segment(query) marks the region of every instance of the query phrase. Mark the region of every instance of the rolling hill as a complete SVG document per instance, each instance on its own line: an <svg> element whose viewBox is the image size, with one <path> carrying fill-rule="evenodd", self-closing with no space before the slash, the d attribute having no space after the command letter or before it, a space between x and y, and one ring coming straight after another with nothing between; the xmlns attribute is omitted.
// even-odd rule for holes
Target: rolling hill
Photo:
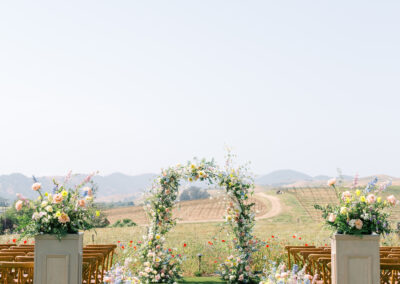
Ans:
<svg viewBox="0 0 400 284"><path fill-rule="evenodd" d="M157 174L128 175L118 172L108 175L96 175L93 179L99 188L97 195L97 200L101 202L118 201L130 201L140 199L144 191L150 187L153 180ZM257 177L255 181L256 184L277 187L290 187L325 186L327 180L331 177L324 175L320 175L313 177L301 172L288 169L284 170L279 170ZM0 198L12 200L16 199L16 193L20 193L29 198L35 198L36 194L30 189L33 182L32 178L19 173L14 173L7 175L0 175ZM53 187L52 179L54 178L62 183L64 176L43 176L37 178L45 190L50 191ZM400 185L400 179L384 175L377 175L380 183L392 178L393 185ZM86 175L84 174L77 174L72 177L71 184L78 184ZM372 179L372 177L359 177L359 184L363 185ZM352 183L352 176L344 176L345 185ZM193 185L204 187L208 187L207 185L199 183L192 184ZM182 186L187 186L187 182L182 182Z"/></svg>

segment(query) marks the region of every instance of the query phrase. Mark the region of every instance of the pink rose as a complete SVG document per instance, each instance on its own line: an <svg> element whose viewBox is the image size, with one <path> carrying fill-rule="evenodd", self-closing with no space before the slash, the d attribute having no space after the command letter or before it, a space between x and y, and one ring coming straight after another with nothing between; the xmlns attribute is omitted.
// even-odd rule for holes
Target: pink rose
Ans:
<svg viewBox="0 0 400 284"><path fill-rule="evenodd" d="M335 222L337 216L333 213L330 213L328 217L328 221L331 222Z"/></svg>
<svg viewBox="0 0 400 284"><path fill-rule="evenodd" d="M392 205L393 205L393 206L397 204L397 200L394 195L391 195L387 197L387 201Z"/></svg>
<svg viewBox="0 0 400 284"><path fill-rule="evenodd" d="M367 203L372 204L376 202L376 198L374 194L369 194L366 199L367 201Z"/></svg>
<svg viewBox="0 0 400 284"><path fill-rule="evenodd" d="M355 220L355 225L356 229L360 230L360 228L361 230L363 226L363 222L359 219Z"/></svg>
<svg viewBox="0 0 400 284"><path fill-rule="evenodd" d="M328 180L327 185L330 186L334 186L336 183L336 178L331 178L333 179Z"/></svg>
<svg viewBox="0 0 400 284"><path fill-rule="evenodd" d="M21 210L23 205L23 201L22 200L18 200L15 205L15 209L18 211L20 211Z"/></svg>
<svg viewBox="0 0 400 284"><path fill-rule="evenodd" d="M63 197L61 193L57 193L59 194L55 194L53 197L53 203L58 204L62 202L63 201Z"/></svg>
<svg viewBox="0 0 400 284"><path fill-rule="evenodd" d="M32 186L32 190L37 191L41 188L41 183L36 182L36 184L35 182Z"/></svg>
<svg viewBox="0 0 400 284"><path fill-rule="evenodd" d="M60 213L62 214L58 217L58 221L61 223L65 223L64 224L68 222L70 222L70 220L69 216L65 213Z"/></svg>
<svg viewBox="0 0 400 284"><path fill-rule="evenodd" d="M342 193L342 200L345 201L347 200L345 199L351 199L352 197L351 193L348 191L346 191Z"/></svg>
<svg viewBox="0 0 400 284"><path fill-rule="evenodd" d="M78 201L78 206L83 207L85 207L85 200L83 199L79 200Z"/></svg>

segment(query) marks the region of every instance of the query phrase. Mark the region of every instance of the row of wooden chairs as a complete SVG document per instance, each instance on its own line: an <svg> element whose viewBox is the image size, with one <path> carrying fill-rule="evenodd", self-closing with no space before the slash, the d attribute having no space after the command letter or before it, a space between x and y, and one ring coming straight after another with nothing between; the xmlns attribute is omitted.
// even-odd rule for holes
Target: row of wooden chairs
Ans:
<svg viewBox="0 0 400 284"><path fill-rule="evenodd" d="M0 245L0 284L7 283L33 283L34 246L30 245L10 246ZM86 284L92 283L94 284L103 283L104 274L111 268L116 247L116 245L88 245L83 248L83 267L82 271L83 283ZM10 274L9 270L12 265L14 265L13 270L16 273ZM6 277L6 275L11 275L7 277L14 280L14 282L7 282Z"/></svg>
<svg viewBox="0 0 400 284"><path fill-rule="evenodd" d="M288 262L289 270L292 266L292 263L295 263L306 268L306 272L313 275L318 274L323 282L325 284L331 284L331 254L330 247L321 247L317 248L314 246L286 246L285 248L288 253ZM400 283L400 247L380 247L380 262L381 284L396 284Z"/></svg>

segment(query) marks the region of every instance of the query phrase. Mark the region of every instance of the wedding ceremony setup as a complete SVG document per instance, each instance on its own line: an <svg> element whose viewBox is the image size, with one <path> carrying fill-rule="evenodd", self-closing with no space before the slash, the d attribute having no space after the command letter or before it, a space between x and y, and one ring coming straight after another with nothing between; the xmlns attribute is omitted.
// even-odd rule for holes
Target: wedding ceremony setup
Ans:
<svg viewBox="0 0 400 284"><path fill-rule="evenodd" d="M228 229L227 239L222 241L229 244L228 255L218 265L216 272L224 283L302 283L397 283L400 279L400 246L381 245L387 235L391 234L390 213L398 202L395 196L385 194L391 182L379 183L376 177L362 189L356 177L350 187L342 188L336 178L328 180L327 184L336 197L338 202L322 206L315 203L314 208L321 210L327 226L333 229L329 245L285 245L280 247L280 254L285 256L279 264L279 257L266 254L262 250L269 247L270 241L261 240L254 233L256 211L250 198L254 193L254 180L247 167L233 167L232 154L228 152L225 167L220 167L212 160L197 160L165 169L154 180L143 205L150 221L141 239L127 245L120 242L94 243L84 239L84 235L96 227L94 220L101 214L95 205L97 186L94 182L95 173L89 175L76 185L70 184L73 176L70 171L62 183L53 179L53 189L46 191L34 176L31 189L39 196L31 200L19 194L14 206L20 217L21 234L10 242L0 243L0 283L178 283L184 275L183 264L187 257L168 247L168 234L177 224L172 212L178 203L179 189L182 182L205 182L215 185L226 194L228 200L223 222ZM199 269L202 255L198 254Z"/></svg>

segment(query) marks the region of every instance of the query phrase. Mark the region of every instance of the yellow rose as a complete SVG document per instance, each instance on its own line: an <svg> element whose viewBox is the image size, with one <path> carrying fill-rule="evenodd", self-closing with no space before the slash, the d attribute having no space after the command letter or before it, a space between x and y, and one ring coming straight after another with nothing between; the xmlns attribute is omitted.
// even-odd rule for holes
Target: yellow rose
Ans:
<svg viewBox="0 0 400 284"><path fill-rule="evenodd" d="M377 200L378 203L380 203L382 199L381 197L378 197Z"/></svg>
<svg viewBox="0 0 400 284"><path fill-rule="evenodd" d="M47 197L48 195L48 193L46 191L44 195Z"/></svg>
<svg viewBox="0 0 400 284"><path fill-rule="evenodd" d="M67 197L68 193L67 191L63 190L61 193L63 197Z"/></svg>
<svg viewBox="0 0 400 284"><path fill-rule="evenodd" d="M96 211L96 216L99 217L100 215L100 211Z"/></svg>
<svg viewBox="0 0 400 284"><path fill-rule="evenodd" d="M357 189L355 193L356 193L357 196L360 196L361 192L361 191Z"/></svg>
<svg viewBox="0 0 400 284"><path fill-rule="evenodd" d="M366 200L365 196L361 196L360 199L361 202L366 202Z"/></svg>
<svg viewBox="0 0 400 284"><path fill-rule="evenodd" d="M61 216L61 212L59 211L57 211L55 215L57 217Z"/></svg>

